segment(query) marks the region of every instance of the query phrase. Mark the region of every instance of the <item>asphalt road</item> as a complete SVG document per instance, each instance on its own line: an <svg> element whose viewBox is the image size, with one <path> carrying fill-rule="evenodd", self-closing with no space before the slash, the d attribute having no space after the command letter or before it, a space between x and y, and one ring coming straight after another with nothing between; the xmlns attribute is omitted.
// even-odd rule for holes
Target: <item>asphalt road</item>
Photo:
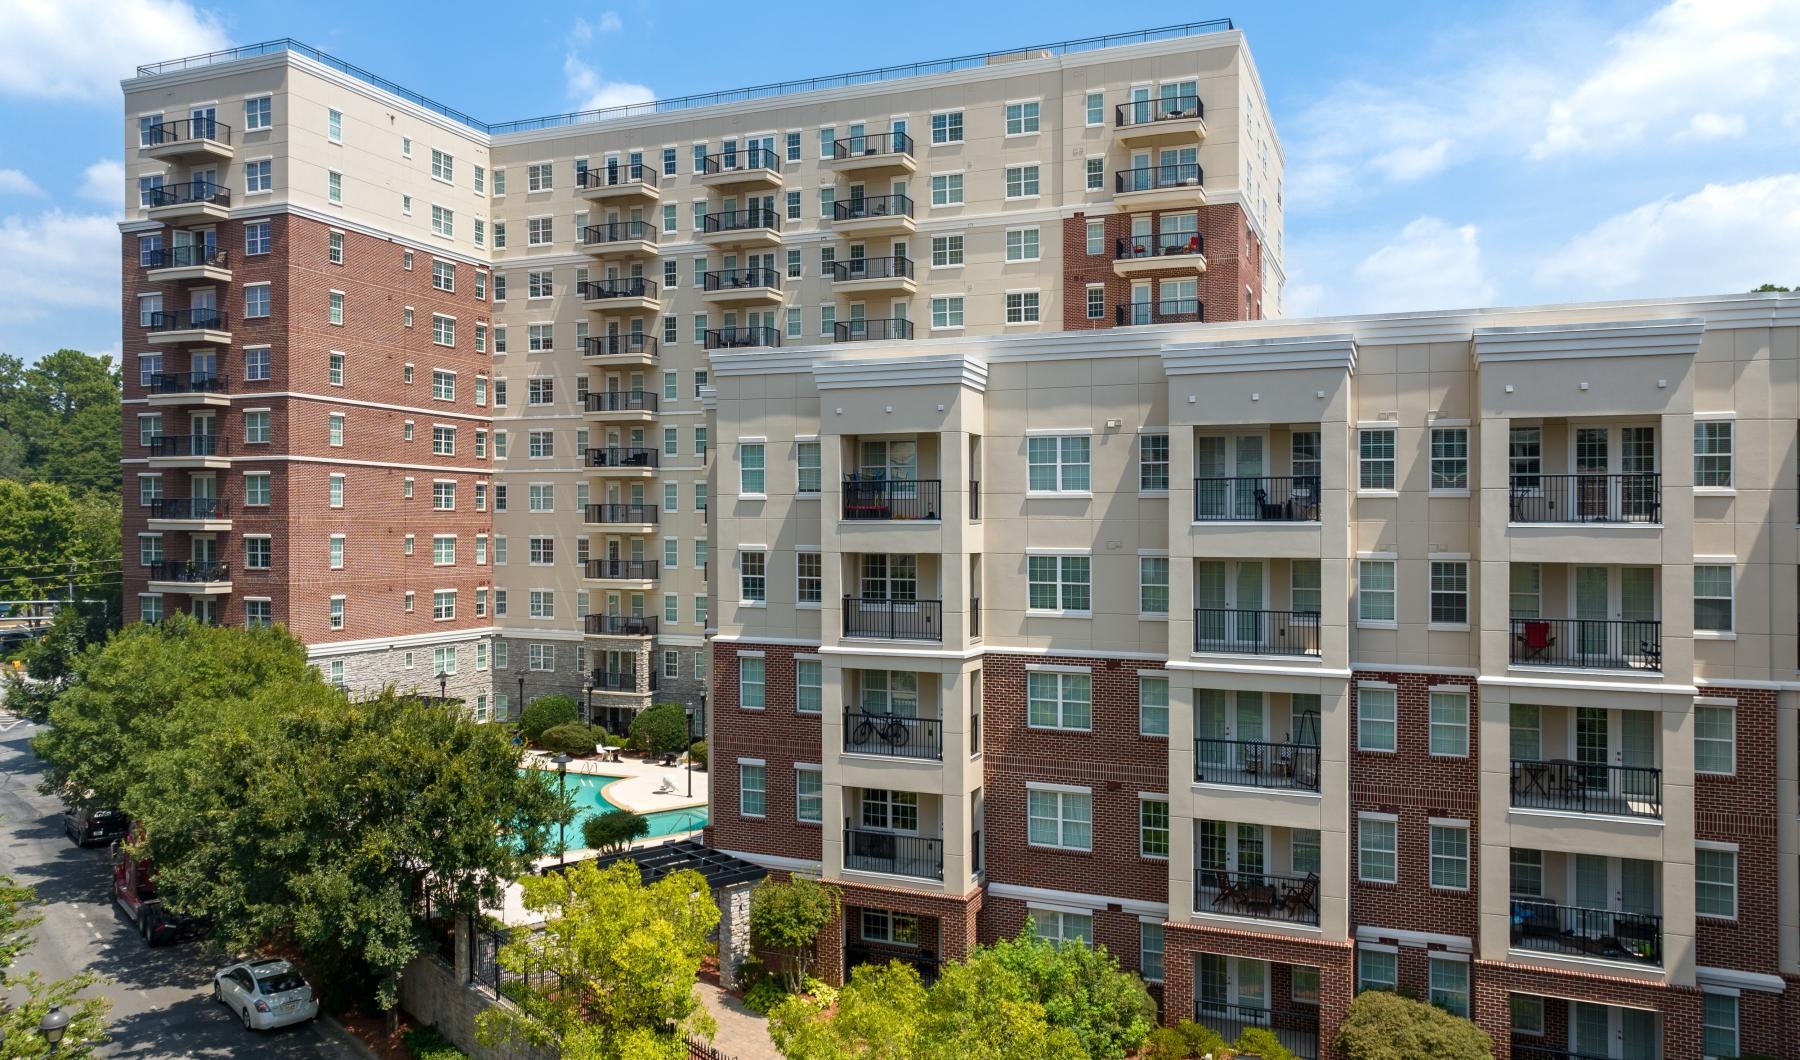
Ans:
<svg viewBox="0 0 1800 1060"><path fill-rule="evenodd" d="M43 920L34 931L38 943L19 961L18 973L36 970L53 979L91 970L110 980L97 990L112 999L111 1040L101 1055L144 1060L169 1057L239 1057L350 1060L363 1054L315 1023L264 1033L247 1032L224 1008L211 1001L211 976L227 959L203 951L201 942L149 950L110 899L108 851L77 848L64 834L59 803L35 791L43 769L27 743L37 727L0 712L0 873L37 888Z"/></svg>

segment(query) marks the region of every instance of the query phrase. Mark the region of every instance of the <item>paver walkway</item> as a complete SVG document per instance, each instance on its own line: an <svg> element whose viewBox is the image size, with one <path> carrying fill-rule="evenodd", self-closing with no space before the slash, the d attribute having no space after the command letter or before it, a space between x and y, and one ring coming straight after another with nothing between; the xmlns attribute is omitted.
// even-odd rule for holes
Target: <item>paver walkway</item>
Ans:
<svg viewBox="0 0 1800 1060"><path fill-rule="evenodd" d="M697 984L696 991L718 1024L718 1033L713 1043L720 1052L737 1060L782 1060L769 1035L766 1019L743 1007L741 1001L713 984L703 981Z"/></svg>

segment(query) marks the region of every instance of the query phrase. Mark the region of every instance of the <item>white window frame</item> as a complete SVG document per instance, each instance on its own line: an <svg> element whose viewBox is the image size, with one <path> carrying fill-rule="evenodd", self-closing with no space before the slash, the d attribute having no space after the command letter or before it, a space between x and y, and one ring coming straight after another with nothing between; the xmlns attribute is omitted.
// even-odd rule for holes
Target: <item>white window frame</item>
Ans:
<svg viewBox="0 0 1800 1060"><path fill-rule="evenodd" d="M1398 823L1397 815L1363 812L1357 814L1356 877L1359 882L1391 885L1398 883L1398 870L1400 861ZM1392 874L1389 878L1367 875L1366 857L1369 853L1378 856L1392 856ZM1392 838L1392 845L1384 850L1367 846L1366 842L1371 834L1370 825L1376 825L1375 834L1384 834Z"/></svg>
<svg viewBox="0 0 1800 1060"><path fill-rule="evenodd" d="M1366 753L1398 753L1398 717L1397 688L1390 684L1371 682L1359 682L1357 688L1356 750ZM1364 723L1371 720L1380 725L1387 726L1390 738L1386 746L1369 742ZM1385 702L1382 709L1372 719L1367 711L1368 696L1371 692Z"/></svg>
<svg viewBox="0 0 1800 1060"><path fill-rule="evenodd" d="M1030 847L1088 852L1093 849L1093 795L1090 787L1033 782L1027 782L1027 842ZM1034 835L1033 826L1038 822L1049 822L1055 833L1054 841ZM1085 800L1086 820L1070 813L1071 807L1083 805L1080 800ZM1054 815L1041 814L1036 811L1053 800ZM1084 827L1088 830L1085 842L1081 841L1079 830Z"/></svg>

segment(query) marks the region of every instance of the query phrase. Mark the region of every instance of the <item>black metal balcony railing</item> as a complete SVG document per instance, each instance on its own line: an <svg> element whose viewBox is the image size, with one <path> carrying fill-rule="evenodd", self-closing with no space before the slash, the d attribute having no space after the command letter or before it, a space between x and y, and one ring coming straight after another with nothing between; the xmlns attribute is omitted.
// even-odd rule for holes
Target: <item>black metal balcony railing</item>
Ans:
<svg viewBox="0 0 1800 1060"><path fill-rule="evenodd" d="M590 357L632 355L656 357L659 351L659 342L657 338L640 333L632 333L591 336L583 340L583 354Z"/></svg>
<svg viewBox="0 0 1800 1060"><path fill-rule="evenodd" d="M1319 922L1319 880L1316 874L1300 876L1200 868L1196 870L1195 910L1315 925Z"/></svg>
<svg viewBox="0 0 1800 1060"><path fill-rule="evenodd" d="M639 220L628 220L589 225L581 230L581 238L584 245L593 246L621 242L634 242L641 241L655 243L659 241L659 229L652 223Z"/></svg>
<svg viewBox="0 0 1800 1060"><path fill-rule="evenodd" d="M143 266L150 269L209 266L223 268L228 264L228 253L224 249L203 244L188 244L162 248L147 252L142 259Z"/></svg>
<svg viewBox="0 0 1800 1060"><path fill-rule="evenodd" d="M659 296L656 282L641 276L627 276L616 278L582 282L577 285L580 297L589 301L619 299L655 299Z"/></svg>
<svg viewBox="0 0 1800 1060"><path fill-rule="evenodd" d="M1629 669L1657 671L1661 666L1660 620L1633 620L1514 618L1509 622L1512 637L1510 659L1513 664L1602 669Z"/></svg>
<svg viewBox="0 0 1800 1060"><path fill-rule="evenodd" d="M153 519L222 519L228 516L228 507L225 499L210 497L189 498L161 498L150 502L149 517Z"/></svg>
<svg viewBox="0 0 1800 1060"><path fill-rule="evenodd" d="M590 686L594 691L631 693L638 691L638 676L634 672L597 669L590 672ZM646 691L656 691L658 687L657 674L653 669L646 677Z"/></svg>
<svg viewBox="0 0 1800 1060"><path fill-rule="evenodd" d="M589 391L585 402L586 412L616 412L639 411L655 412L658 408L658 394L643 390Z"/></svg>
<svg viewBox="0 0 1800 1060"><path fill-rule="evenodd" d="M1314 745L1208 738L1197 738L1195 742L1195 780L1199 782L1284 790L1319 791L1320 748Z"/></svg>
<svg viewBox="0 0 1800 1060"><path fill-rule="evenodd" d="M642 185L654 188L659 184L659 173L654 166L643 163L608 163L598 167L589 168L580 174L577 181L578 187L588 189Z"/></svg>
<svg viewBox="0 0 1800 1060"><path fill-rule="evenodd" d="M167 310L150 312L146 332L165 332L202 329L223 330L227 328L227 319L225 314L215 308L192 308L181 310Z"/></svg>
<svg viewBox="0 0 1800 1060"><path fill-rule="evenodd" d="M1123 303L1115 305L1115 321L1118 326L1146 325L1169 323L1195 323L1204 321L1203 303L1196 299L1162 299L1158 300Z"/></svg>
<svg viewBox="0 0 1800 1060"><path fill-rule="evenodd" d="M1517 523L1660 523L1662 491L1659 472L1622 474L1514 475L1510 481L1510 521Z"/></svg>
<svg viewBox="0 0 1800 1060"><path fill-rule="evenodd" d="M659 508L655 505L639 503L615 503L588 504L585 515L586 522L594 524L653 524L658 522Z"/></svg>
<svg viewBox="0 0 1800 1060"><path fill-rule="evenodd" d="M887 714L873 714L846 710L844 714L844 748L846 752L912 759L942 760L942 724L940 719L909 717Z"/></svg>
<svg viewBox="0 0 1800 1060"><path fill-rule="evenodd" d="M758 207L701 215L701 232L707 234L742 232L764 229L779 231L781 227L781 214L775 210Z"/></svg>
<svg viewBox="0 0 1800 1060"><path fill-rule="evenodd" d="M1511 763L1511 805L1515 807L1584 813L1653 818L1661 818L1661 769L1559 760L1543 761L1514 759Z"/></svg>
<svg viewBox="0 0 1800 1060"><path fill-rule="evenodd" d="M202 180L193 180L164 185L146 190L146 203L151 208L195 204L209 204L230 207L231 195L229 188L214 182Z"/></svg>
<svg viewBox="0 0 1800 1060"><path fill-rule="evenodd" d="M1227 1042L1235 1041L1248 1028L1262 1028L1271 1030L1285 1049L1301 1060L1319 1060L1319 1014L1316 1008L1274 1010L1205 999L1198 999L1195 1006L1195 1021L1215 1031Z"/></svg>
<svg viewBox="0 0 1800 1060"><path fill-rule="evenodd" d="M144 146L161 146L191 141L209 140L229 145L231 141L231 126L211 118L189 118L162 122L145 129Z"/></svg>
<svg viewBox="0 0 1800 1060"><path fill-rule="evenodd" d="M833 159L838 160L889 154L912 155L914 151L914 142L910 135L902 132L888 132L838 138L833 140Z"/></svg>
<svg viewBox="0 0 1800 1060"><path fill-rule="evenodd" d="M876 480L848 478L843 482L842 512L844 520L938 520L941 516L941 481L936 479L925 480L891 479Z"/></svg>
<svg viewBox="0 0 1800 1060"><path fill-rule="evenodd" d="M633 580L653 580L658 576L659 562L652 560L608 559L587 560L584 571L586 577L592 579Z"/></svg>
<svg viewBox="0 0 1800 1060"><path fill-rule="evenodd" d="M878 257L854 257L833 262L833 282L845 282L861 280L899 278L912 278L915 274L913 262L909 258L901 256L882 256Z"/></svg>
<svg viewBox="0 0 1800 1060"><path fill-rule="evenodd" d="M876 638L896 640L942 641L942 600L900 600L884 598L844 596L843 601L843 636L848 637Z"/></svg>
<svg viewBox="0 0 1800 1060"><path fill-rule="evenodd" d="M160 457L205 457L225 455L228 451L227 441L222 436L211 434L190 435L161 435L154 438L148 446L150 455Z"/></svg>
<svg viewBox="0 0 1800 1060"><path fill-rule="evenodd" d="M914 205L912 200L904 194L895 193L887 195L865 196L836 201L833 205L833 219L837 222L895 216L914 217Z"/></svg>
<svg viewBox="0 0 1800 1060"><path fill-rule="evenodd" d="M765 170L779 172L782 164L780 152L755 145L742 150L729 153L708 154L701 161L701 175L716 175L732 173L745 173Z"/></svg>
<svg viewBox="0 0 1800 1060"><path fill-rule="evenodd" d="M1169 232L1151 236L1134 236L1118 239L1115 245L1115 260L1132 260L1184 255L1197 255L1203 253L1203 238L1198 232Z"/></svg>
<svg viewBox="0 0 1800 1060"><path fill-rule="evenodd" d="M1320 480L1319 476L1275 477L1253 477L1201 478L1195 480L1195 521L1257 521L1302 522L1319 520Z"/></svg>
<svg viewBox="0 0 1800 1060"><path fill-rule="evenodd" d="M1115 190L1116 194L1185 188L1200 188L1204 182L1204 170L1196 163L1173 163L1115 171Z"/></svg>
<svg viewBox="0 0 1800 1060"><path fill-rule="evenodd" d="M781 290L781 274L775 269L759 267L706 271L702 276L702 290L708 292L742 290L769 289L777 291Z"/></svg>
<svg viewBox="0 0 1800 1060"><path fill-rule="evenodd" d="M912 339L914 332L912 321L904 318L864 318L834 323L834 342L866 341L881 341L895 339Z"/></svg>
<svg viewBox="0 0 1800 1060"><path fill-rule="evenodd" d="M851 870L941 880L943 876L943 845L941 840L912 835L854 829L846 824L844 840L844 868Z"/></svg>
<svg viewBox="0 0 1800 1060"><path fill-rule="evenodd" d="M703 346L706 350L763 347L780 347L782 338L779 329L766 326L735 326L705 330L703 337Z"/></svg>
<svg viewBox="0 0 1800 1060"><path fill-rule="evenodd" d="M1558 905L1540 898L1514 895L1511 900L1511 945L1515 948L1657 965L1662 963L1662 919L1661 915Z"/></svg>
<svg viewBox="0 0 1800 1060"><path fill-rule="evenodd" d="M660 453L656 449L645 447L626 447L610 446L587 449L587 466L591 468L654 468L659 466Z"/></svg>
<svg viewBox="0 0 1800 1060"><path fill-rule="evenodd" d="M1320 655L1320 612L1303 612L1202 608L1194 610L1195 651L1206 652L1311 656Z"/></svg>
<svg viewBox="0 0 1800 1060"><path fill-rule="evenodd" d="M150 376L146 391L155 394L213 393L223 393L226 389L225 379L216 372L188 372L184 373L157 373Z"/></svg>
<svg viewBox="0 0 1800 1060"><path fill-rule="evenodd" d="M590 614L585 621L585 632L594 635L623 636L656 636L658 627L658 619L654 616L607 614Z"/></svg>
<svg viewBox="0 0 1800 1060"><path fill-rule="evenodd" d="M153 581L161 581L191 583L226 582L230 580L229 566L223 562L166 560L151 564L149 579Z"/></svg>
<svg viewBox="0 0 1800 1060"><path fill-rule="evenodd" d="M1204 107L1199 97L1192 95L1178 95L1119 104L1116 108L1115 127L1126 128L1145 125L1163 121L1204 117Z"/></svg>

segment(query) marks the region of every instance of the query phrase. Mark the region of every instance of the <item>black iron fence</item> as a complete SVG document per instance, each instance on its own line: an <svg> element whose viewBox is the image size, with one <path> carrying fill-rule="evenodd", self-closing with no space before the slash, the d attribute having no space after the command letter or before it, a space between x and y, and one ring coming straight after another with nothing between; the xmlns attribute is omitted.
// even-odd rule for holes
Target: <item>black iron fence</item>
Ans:
<svg viewBox="0 0 1800 1060"><path fill-rule="evenodd" d="M225 454L228 449L226 439L216 434L196 434L192 435L160 435L155 437L148 446L151 455L161 457L214 456Z"/></svg>
<svg viewBox="0 0 1800 1060"><path fill-rule="evenodd" d="M1299 876L1257 872L1198 869L1196 873L1195 910L1203 912L1216 912L1255 918L1317 925L1319 919L1319 880L1316 873Z"/></svg>
<svg viewBox="0 0 1800 1060"><path fill-rule="evenodd" d="M152 519L218 519L228 517L228 507L224 499L209 497L189 498L162 498L151 501L149 515Z"/></svg>
<svg viewBox="0 0 1800 1060"><path fill-rule="evenodd" d="M1320 748L1313 745L1244 740L1197 738L1195 742L1195 781L1274 789L1319 791Z"/></svg>
<svg viewBox="0 0 1800 1060"><path fill-rule="evenodd" d="M843 636L903 640L942 641L942 600L900 600L881 598L845 596L843 600Z"/></svg>
<svg viewBox="0 0 1800 1060"><path fill-rule="evenodd" d="M1655 818L1661 818L1661 769L1652 767L1640 767L1558 760L1545 761L1513 759L1511 763L1511 806L1525 808Z"/></svg>
<svg viewBox="0 0 1800 1060"><path fill-rule="evenodd" d="M1513 618L1510 623L1512 638L1510 657L1512 664L1561 666L1577 668L1661 670L1660 621L1639 619L1627 620L1529 618Z"/></svg>
<svg viewBox="0 0 1800 1060"><path fill-rule="evenodd" d="M833 220L838 222L889 217L914 217L914 204L910 197L899 193L885 195L859 196L833 202Z"/></svg>
<svg viewBox="0 0 1800 1060"><path fill-rule="evenodd" d="M1204 318L1203 304L1197 299L1162 299L1122 303L1115 306L1115 323L1120 326L1133 326L1170 323L1189 323L1202 322Z"/></svg>
<svg viewBox="0 0 1800 1060"><path fill-rule="evenodd" d="M1320 481L1319 476L1261 476L1197 478L1195 482L1195 521L1319 521Z"/></svg>
<svg viewBox="0 0 1800 1060"><path fill-rule="evenodd" d="M618 299L658 299L658 285L647 277L637 276L626 276L594 281L585 281L577 285L580 298L590 301L600 301Z"/></svg>
<svg viewBox="0 0 1800 1060"><path fill-rule="evenodd" d="M145 190L146 205L152 208L196 204L208 204L229 208L231 200L230 189L214 182L202 180L193 180L163 185Z"/></svg>
<svg viewBox="0 0 1800 1060"><path fill-rule="evenodd" d="M637 411L656 412L659 404L658 395L654 392L642 390L627 390L589 391L586 397L585 405L587 412L616 412Z"/></svg>
<svg viewBox="0 0 1800 1060"><path fill-rule="evenodd" d="M844 865L846 869L939 880L943 879L943 843L939 839L889 832L858 830L847 825L844 836Z"/></svg>
<svg viewBox="0 0 1800 1060"><path fill-rule="evenodd" d="M780 292L782 275L776 269L760 267L726 269L706 272L702 274L702 290L708 292L743 290L748 291L763 289Z"/></svg>
<svg viewBox="0 0 1800 1060"><path fill-rule="evenodd" d="M707 154L701 161L701 175L717 175L768 170L779 172L782 163L781 156L776 150L756 144L740 151L722 152L718 154Z"/></svg>
<svg viewBox="0 0 1800 1060"><path fill-rule="evenodd" d="M227 326L227 319L224 313L214 308L203 307L180 310L155 311L149 314L146 329L149 333L202 329L224 330Z"/></svg>
<svg viewBox="0 0 1800 1060"><path fill-rule="evenodd" d="M146 390L151 393L160 394L203 393L224 393L226 389L225 379L217 372L186 372L182 373L157 373L150 376Z"/></svg>
<svg viewBox="0 0 1800 1060"><path fill-rule="evenodd" d="M1511 945L1516 948L1657 965L1662 963L1662 916L1654 914L1565 906L1534 897L1513 895L1511 902Z"/></svg>
<svg viewBox="0 0 1800 1060"><path fill-rule="evenodd" d="M763 347L779 347L781 343L781 333L776 327L760 326L736 326L705 330L703 345L706 350Z"/></svg>
<svg viewBox="0 0 1800 1060"><path fill-rule="evenodd" d="M658 575L659 561L648 560L605 559L594 559L587 562L584 573L588 579L638 580L654 580Z"/></svg>
<svg viewBox="0 0 1800 1060"><path fill-rule="evenodd" d="M626 447L610 446L587 449L587 465L591 468L655 468L659 466L660 452L654 448L644 447Z"/></svg>
<svg viewBox="0 0 1800 1060"><path fill-rule="evenodd" d="M643 185L653 188L657 187L660 175L654 166L643 163L608 163L596 168L589 168L578 175L577 186L584 189L594 189L635 185Z"/></svg>
<svg viewBox="0 0 1800 1060"><path fill-rule="evenodd" d="M231 126L212 118L200 117L161 122L150 126L143 132L143 146L152 147L202 140L209 140L224 144L231 143Z"/></svg>
<svg viewBox="0 0 1800 1060"><path fill-rule="evenodd" d="M230 580L230 569L228 564L218 562L166 560L151 564L149 578L153 581L167 581L192 583L215 582L225 582Z"/></svg>
<svg viewBox="0 0 1800 1060"><path fill-rule="evenodd" d="M941 479L882 479L876 480L849 478L843 482L842 512L844 520L935 520L941 517Z"/></svg>
<svg viewBox="0 0 1800 1060"><path fill-rule="evenodd" d="M701 230L703 234L717 234L767 229L777 231L781 229L781 216L775 209L755 208L727 211L702 215Z"/></svg>
<svg viewBox="0 0 1800 1060"><path fill-rule="evenodd" d="M585 621L586 632L593 635L622 636L653 636L657 634L658 620L655 616L605 614L590 614Z"/></svg>
<svg viewBox="0 0 1800 1060"><path fill-rule="evenodd" d="M912 321L904 318L864 318L834 323L834 342L879 341L895 339L912 339L914 332Z"/></svg>
<svg viewBox="0 0 1800 1060"><path fill-rule="evenodd" d="M1320 612L1308 612L1201 608L1194 611L1195 650L1203 652L1286 655L1320 655Z"/></svg>
<svg viewBox="0 0 1800 1060"><path fill-rule="evenodd" d="M899 154L912 155L915 141L905 132L886 132L860 135L833 139L832 147L834 160L838 160L887 154Z"/></svg>
<svg viewBox="0 0 1800 1060"><path fill-rule="evenodd" d="M540 990L553 988L559 981L558 973L546 966L539 965L516 971L503 967L499 959L500 950L516 937L516 933L527 929L497 929L493 930L476 930L470 933L470 982L484 986L498 998L506 994L509 988L516 984Z"/></svg>
<svg viewBox="0 0 1800 1060"><path fill-rule="evenodd" d="M859 280L895 278L908 278L914 276L914 267L911 259L903 256L880 256L876 257L854 257L833 262L833 282L845 282Z"/></svg>
<svg viewBox="0 0 1800 1060"><path fill-rule="evenodd" d="M1662 491L1659 473L1633 473L1629 474L1515 475L1510 478L1510 520L1523 523L1660 523Z"/></svg>
<svg viewBox="0 0 1800 1060"><path fill-rule="evenodd" d="M1203 240L1199 232L1166 232L1155 236L1139 235L1118 239L1115 246L1115 259L1120 260L1131 260L1182 255L1194 255L1203 253Z"/></svg>
<svg viewBox="0 0 1800 1060"><path fill-rule="evenodd" d="M619 242L658 242L659 230L653 223L640 220L628 220L586 226L580 231L583 245L596 246Z"/></svg>
<svg viewBox="0 0 1800 1060"><path fill-rule="evenodd" d="M173 246L146 252L141 259L142 265L152 269L207 266L225 268L229 258L226 250L200 243Z"/></svg>
<svg viewBox="0 0 1800 1060"><path fill-rule="evenodd" d="M659 351L659 342L657 338L634 332L632 333L591 336L583 340L583 354L592 357L626 355L656 357Z"/></svg>
<svg viewBox="0 0 1800 1060"><path fill-rule="evenodd" d="M909 717L890 714L875 714L846 710L844 714L844 748L845 752L924 760L942 760L942 723L940 719Z"/></svg>
<svg viewBox="0 0 1800 1060"><path fill-rule="evenodd" d="M1171 163L1116 171L1115 190L1119 194L1157 190L1200 187L1204 181L1203 169L1196 163Z"/></svg>
<svg viewBox="0 0 1800 1060"><path fill-rule="evenodd" d="M597 524L653 524L659 522L659 509L655 505L639 503L615 503L590 504L585 513L587 522Z"/></svg>
<svg viewBox="0 0 1800 1060"><path fill-rule="evenodd" d="M1158 122L1183 119L1204 118L1203 102L1196 95L1173 95L1144 100L1139 100L1117 105L1115 112L1115 128L1125 128L1154 124Z"/></svg>

